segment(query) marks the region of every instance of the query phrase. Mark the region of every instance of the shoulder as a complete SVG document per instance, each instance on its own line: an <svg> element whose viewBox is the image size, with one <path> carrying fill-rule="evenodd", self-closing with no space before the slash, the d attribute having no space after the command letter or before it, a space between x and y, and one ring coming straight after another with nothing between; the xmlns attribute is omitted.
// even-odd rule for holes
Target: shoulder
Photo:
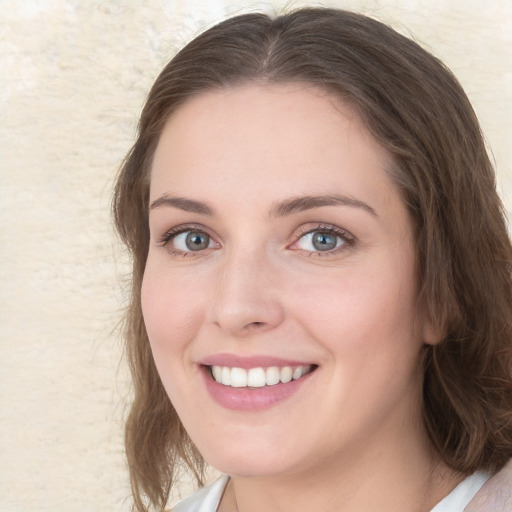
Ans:
<svg viewBox="0 0 512 512"><path fill-rule="evenodd" d="M171 509L171 512L216 512L229 478L228 476L222 476L210 485L201 489L187 498Z"/></svg>
<svg viewBox="0 0 512 512"><path fill-rule="evenodd" d="M486 482L464 510L464 512L508 512L512 511L512 458L502 470L492 477Z"/></svg>

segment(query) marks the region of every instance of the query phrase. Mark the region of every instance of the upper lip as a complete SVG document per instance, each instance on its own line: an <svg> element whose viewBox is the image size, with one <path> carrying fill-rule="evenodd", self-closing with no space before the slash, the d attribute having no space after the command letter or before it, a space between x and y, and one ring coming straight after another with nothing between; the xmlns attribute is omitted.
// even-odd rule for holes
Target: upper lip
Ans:
<svg viewBox="0 0 512 512"><path fill-rule="evenodd" d="M242 356L228 353L222 353L209 356L207 356L198 363L207 366L217 366L234 367L246 369L261 367L281 367L292 366L290 367L303 366L313 364L312 362L308 362L285 359L267 355Z"/></svg>

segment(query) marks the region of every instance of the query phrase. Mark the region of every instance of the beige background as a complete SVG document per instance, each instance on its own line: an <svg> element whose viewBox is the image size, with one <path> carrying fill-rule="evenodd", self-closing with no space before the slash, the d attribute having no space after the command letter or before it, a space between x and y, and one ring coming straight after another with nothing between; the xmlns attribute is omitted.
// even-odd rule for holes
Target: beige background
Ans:
<svg viewBox="0 0 512 512"><path fill-rule="evenodd" d="M108 215L113 176L133 140L137 118L146 93L159 70L177 48L206 27L230 14L251 10L281 8L285 2L158 0L135 1L107 0L0 0L0 227L0 335L0 510L5 511L129 511L129 492L122 445L122 419L127 407L128 386L119 337L115 330L124 303L123 278L127 269L125 256L115 238ZM510 121L512 114L512 0L341 0L322 3L364 11L413 36L447 62L462 82L474 104L499 168L500 189L510 211L512 204L512 151ZM292 6L304 6L305 2L287 2Z"/></svg>

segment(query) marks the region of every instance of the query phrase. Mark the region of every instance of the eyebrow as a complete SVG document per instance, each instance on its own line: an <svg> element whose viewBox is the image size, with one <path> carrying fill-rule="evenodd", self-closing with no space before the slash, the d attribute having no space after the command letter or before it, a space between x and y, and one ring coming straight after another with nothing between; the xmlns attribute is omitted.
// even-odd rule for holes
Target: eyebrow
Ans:
<svg viewBox="0 0 512 512"><path fill-rule="evenodd" d="M215 213L214 209L205 203L198 201L181 197L170 197L166 195L163 195L151 203L150 208L152 210L164 206L177 208L187 212L197 213L204 215L213 216Z"/></svg>
<svg viewBox="0 0 512 512"><path fill-rule="evenodd" d="M321 195L319 196L303 196L282 201L274 204L270 211L270 217L280 217L307 210L328 206L346 206L363 209L378 218L377 212L370 206L364 202L355 198L349 196L329 195ZM196 213L209 216L215 216L215 210L207 203L191 199L180 197L171 197L165 194L149 204L151 210L164 206L177 208L187 212Z"/></svg>
<svg viewBox="0 0 512 512"><path fill-rule="evenodd" d="M364 202L355 198L349 196L331 195L322 195L320 196L305 196L291 199L275 204L270 211L271 216L284 216L311 209L327 206L346 206L360 208L368 212L378 218L377 212L370 206Z"/></svg>

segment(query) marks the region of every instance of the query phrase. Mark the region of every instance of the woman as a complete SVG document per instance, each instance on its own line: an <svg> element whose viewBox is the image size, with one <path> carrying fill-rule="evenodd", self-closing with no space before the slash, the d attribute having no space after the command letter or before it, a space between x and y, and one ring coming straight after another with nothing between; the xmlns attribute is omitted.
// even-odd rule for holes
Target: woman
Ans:
<svg viewBox="0 0 512 512"><path fill-rule="evenodd" d="M443 65L420 47L379 22L357 14L329 9L305 9L273 19L257 14L234 17L203 33L178 53L156 80L140 119L139 136L122 169L115 191L114 212L118 231L133 254L133 293L126 326L128 355L134 379L135 397L126 428L126 445L136 509L146 511L145 496L158 511L164 509L178 464L183 460L201 482L204 460L228 475L177 507L176 511L415 511L510 510L510 471L506 465L512 454L511 249L492 171L475 115L459 84Z"/></svg>

